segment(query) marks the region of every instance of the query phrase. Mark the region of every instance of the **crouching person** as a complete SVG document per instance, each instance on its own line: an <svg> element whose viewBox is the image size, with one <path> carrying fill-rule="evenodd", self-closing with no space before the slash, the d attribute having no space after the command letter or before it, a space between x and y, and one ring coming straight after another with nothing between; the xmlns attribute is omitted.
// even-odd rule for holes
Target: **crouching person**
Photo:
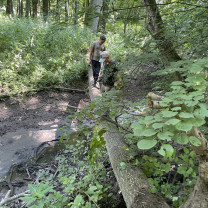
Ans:
<svg viewBox="0 0 208 208"><path fill-rule="evenodd" d="M111 59L108 52L106 51L102 51L100 55L100 62L103 63L103 67L104 67L100 80L102 80L101 88L101 92L106 92L110 90L114 85L116 81L116 79L119 75L118 68L116 67L116 63L113 61Z"/></svg>

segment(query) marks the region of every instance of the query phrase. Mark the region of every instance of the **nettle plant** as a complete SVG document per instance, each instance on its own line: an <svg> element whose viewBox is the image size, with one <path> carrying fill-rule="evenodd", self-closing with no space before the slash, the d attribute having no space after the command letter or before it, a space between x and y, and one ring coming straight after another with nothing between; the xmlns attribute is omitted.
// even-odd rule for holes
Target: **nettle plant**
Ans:
<svg viewBox="0 0 208 208"><path fill-rule="evenodd" d="M207 99L207 80L208 76L207 72L208 66L208 58L195 61L190 60L186 61L181 61L171 64L166 70L155 73L162 75L179 72L184 79L181 81L175 81L171 83L169 91L164 94L164 97L158 96L153 93L148 93L149 101L148 105L152 108L149 114L131 124L131 128L133 129L133 135L137 142L138 149L143 150L147 150L154 149L150 155L154 157L144 156L143 159L142 164L144 171L148 177L155 178L150 180L152 187L151 192L157 192L159 188L164 194L168 193L167 199L168 198L174 201L174 199L172 195L177 192L177 188L175 185L175 190L168 191L169 187L161 185L162 178L165 173L169 173L171 169L171 164L178 164L176 171L184 177L186 182L185 187L194 185L190 180L191 177L196 183L196 169L195 152L190 150L202 145L200 139L192 133L194 129L201 128L206 122L204 117L208 117L208 113L206 101ZM191 190L187 188L187 194L189 194ZM162 162L158 161L157 157L161 158ZM177 203L174 204L178 207L181 203ZM179 154L178 154L177 150L181 150ZM176 196L175 201L179 201Z"/></svg>

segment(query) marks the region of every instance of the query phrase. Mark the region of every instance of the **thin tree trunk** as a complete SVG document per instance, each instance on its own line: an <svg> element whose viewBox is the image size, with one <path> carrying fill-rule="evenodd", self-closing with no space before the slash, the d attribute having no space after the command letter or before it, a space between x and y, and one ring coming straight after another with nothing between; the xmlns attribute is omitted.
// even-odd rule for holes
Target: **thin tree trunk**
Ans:
<svg viewBox="0 0 208 208"><path fill-rule="evenodd" d="M68 22L69 18L69 4L68 0L65 0L65 22Z"/></svg>
<svg viewBox="0 0 208 208"><path fill-rule="evenodd" d="M43 17L44 21L47 21L48 15L49 1L47 0L43 0Z"/></svg>
<svg viewBox="0 0 208 208"><path fill-rule="evenodd" d="M75 2L75 6L74 9L75 7L74 14L74 18L73 16L74 22L75 26L76 25L78 20L78 16L79 6L78 0L75 0L74 4Z"/></svg>
<svg viewBox="0 0 208 208"><path fill-rule="evenodd" d="M31 0L26 0L26 10L25 17L29 17L29 16L31 9Z"/></svg>
<svg viewBox="0 0 208 208"><path fill-rule="evenodd" d="M37 16L40 17L40 0L38 0L37 5Z"/></svg>
<svg viewBox="0 0 208 208"><path fill-rule="evenodd" d="M19 11L19 16L22 17L23 17L23 0L20 0Z"/></svg>
<svg viewBox="0 0 208 208"><path fill-rule="evenodd" d="M110 0L104 0L103 3L102 11L102 15L99 22L99 31L104 32L105 32L107 20L109 16L108 10L109 12L109 6Z"/></svg>
<svg viewBox="0 0 208 208"><path fill-rule="evenodd" d="M57 0L56 5L56 21L60 21L60 4L59 6L60 2L61 1Z"/></svg>
<svg viewBox="0 0 208 208"><path fill-rule="evenodd" d="M37 17L37 8L38 0L32 0L32 14L33 18L36 17Z"/></svg>
<svg viewBox="0 0 208 208"><path fill-rule="evenodd" d="M178 55L170 38L167 37L167 34L165 30L164 25L155 0L143 0L145 7L146 5L146 9L148 16L148 21L147 28L150 33L155 40L158 48L161 54L166 61L171 62L169 61L174 61L181 60L180 56Z"/></svg>
<svg viewBox="0 0 208 208"><path fill-rule="evenodd" d="M6 14L11 15L13 14L13 0L7 0L6 10Z"/></svg>
<svg viewBox="0 0 208 208"><path fill-rule="evenodd" d="M4 6L4 0L0 0L0 8Z"/></svg>
<svg viewBox="0 0 208 208"><path fill-rule="evenodd" d="M99 17L102 5L103 5L103 0L92 0L91 2L91 6L93 9L93 13L94 17L90 22L90 27L93 32L97 32L98 28L99 21Z"/></svg>
<svg viewBox="0 0 208 208"><path fill-rule="evenodd" d="M87 25L88 25L88 16L90 8L90 4L89 0L85 0L85 9L84 20L84 24Z"/></svg>
<svg viewBox="0 0 208 208"><path fill-rule="evenodd" d="M134 167L128 166L128 162L132 156L130 152L124 149L124 146L128 147L123 138L120 134L116 126L108 123L104 121L100 126L100 128L105 128L107 132L103 135L106 142L106 146L109 158L115 175L120 188L127 206L127 208L169 208L169 207L164 200L156 195L149 193L149 187L148 180L144 174L138 167ZM92 88L93 81L92 68L89 71L89 92L91 100L94 100L96 96L102 96L99 90L95 88ZM125 169L122 169L120 165L121 162L126 162L127 166Z"/></svg>

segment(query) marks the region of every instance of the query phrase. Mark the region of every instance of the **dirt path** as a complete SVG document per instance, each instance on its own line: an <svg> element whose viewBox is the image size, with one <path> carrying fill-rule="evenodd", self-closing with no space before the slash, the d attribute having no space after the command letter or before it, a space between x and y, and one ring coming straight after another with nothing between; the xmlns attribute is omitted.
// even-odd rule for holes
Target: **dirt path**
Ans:
<svg viewBox="0 0 208 208"><path fill-rule="evenodd" d="M7 173L10 167L14 163L19 163L27 160L33 156L35 152L37 147L42 143L46 141L50 141L61 137L61 131L56 130L60 128L64 128L65 132L70 130L70 126L71 120L67 118L69 111L73 111L77 110L69 107L70 106L78 106L79 101L82 99L86 99L86 95L82 94L61 92L63 93L51 92L42 92L33 97L29 97L24 101L19 103L9 100L4 101L6 102L0 102L0 173L0 178Z"/></svg>

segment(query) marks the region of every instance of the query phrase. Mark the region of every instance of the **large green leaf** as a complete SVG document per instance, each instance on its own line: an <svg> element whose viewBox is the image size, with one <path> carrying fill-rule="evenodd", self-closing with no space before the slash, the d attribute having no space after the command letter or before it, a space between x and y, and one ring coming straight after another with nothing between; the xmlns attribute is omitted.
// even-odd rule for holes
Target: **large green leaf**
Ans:
<svg viewBox="0 0 208 208"><path fill-rule="evenodd" d="M155 129L159 129L162 128L164 124L162 123L155 123L151 126Z"/></svg>
<svg viewBox="0 0 208 208"><path fill-rule="evenodd" d="M191 130L193 126L192 122L190 120L189 118L189 120L178 122L180 123L176 124L175 128L176 126L176 130L177 129L181 131L186 131L186 132Z"/></svg>
<svg viewBox="0 0 208 208"><path fill-rule="evenodd" d="M150 128L146 129L143 131L143 136L150 137L156 134L157 132L154 130Z"/></svg>
<svg viewBox="0 0 208 208"><path fill-rule="evenodd" d="M168 131L164 132L161 132L157 134L158 138L161 140L165 140L170 141L172 136L173 136L173 133L172 133Z"/></svg>
<svg viewBox="0 0 208 208"><path fill-rule="evenodd" d="M131 126L133 130L134 134L134 135L140 137L138 136L143 136L144 126L143 126L137 122L136 122L131 125Z"/></svg>
<svg viewBox="0 0 208 208"><path fill-rule="evenodd" d="M190 119L190 122L192 122L193 126L197 126L197 127L201 126L206 123L205 119L202 117L198 117Z"/></svg>
<svg viewBox="0 0 208 208"><path fill-rule="evenodd" d="M193 136L190 136L189 139L190 143L195 146L200 146L201 145L201 141L197 138Z"/></svg>
<svg viewBox="0 0 208 208"><path fill-rule="evenodd" d="M174 152L174 148L169 144L163 144L160 149L159 151L158 149L158 153L163 156L166 156L171 157L172 156Z"/></svg>
<svg viewBox="0 0 208 208"><path fill-rule="evenodd" d="M157 144L157 140L153 139L144 139L140 140L137 144L137 147L140 149L144 149L145 150L150 149L156 145Z"/></svg>
<svg viewBox="0 0 208 208"><path fill-rule="evenodd" d="M181 112L180 114L179 112L179 117L182 118L193 118L194 116L190 113L185 112Z"/></svg>
<svg viewBox="0 0 208 208"><path fill-rule="evenodd" d="M178 119L172 118L174 119L167 120L165 123L165 124L170 125L175 125L181 121Z"/></svg>
<svg viewBox="0 0 208 208"><path fill-rule="evenodd" d="M174 136L174 140L179 144L187 144L189 141L189 139L187 135L185 134L179 133Z"/></svg>
<svg viewBox="0 0 208 208"><path fill-rule="evenodd" d="M174 112L166 110L164 110L163 112L162 110L163 117L168 118L173 117L178 114L178 112Z"/></svg>

